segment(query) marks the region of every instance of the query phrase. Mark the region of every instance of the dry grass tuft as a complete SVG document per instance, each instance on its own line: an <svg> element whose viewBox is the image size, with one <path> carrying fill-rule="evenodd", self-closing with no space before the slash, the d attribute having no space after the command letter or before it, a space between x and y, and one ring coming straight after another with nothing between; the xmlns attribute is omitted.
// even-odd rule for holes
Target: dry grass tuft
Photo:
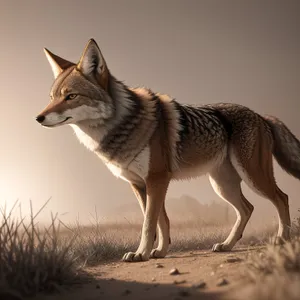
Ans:
<svg viewBox="0 0 300 300"><path fill-rule="evenodd" d="M281 246L268 245L264 250L249 257L248 265L248 269L245 270L249 277L251 284L246 286L246 288L239 290L238 296L230 297L230 299L269 300L269 299L276 300L296 300L300 299L300 238L298 237L292 241Z"/></svg>
<svg viewBox="0 0 300 300"><path fill-rule="evenodd" d="M29 221L20 214L20 218L14 218L12 214L16 207L17 202L8 214L5 209L1 211L0 219L0 291L12 290L26 296L34 295L40 292L48 292L60 290L62 285L70 285L75 283L84 282L89 279L83 270L84 266L94 265L120 259L126 251L135 251L140 241L141 224L124 223L120 224L104 224L99 221L96 212L92 226L82 226L78 223L71 226L65 226L57 217L52 215L51 224L43 228L37 224L36 218L48 202L35 214L31 211ZM280 247L269 246L260 254L251 258L248 263L252 273L252 280L260 283L259 277L277 278L284 277L284 280L289 280L291 274L299 274L300 266L300 237L292 242ZM171 226L171 242L170 253L174 252L204 249L210 249L214 243L222 241L227 237L232 225L219 224L219 225L204 224L200 221L190 221L183 223L173 222ZM274 231L264 229L253 230L245 235L239 245L260 245L269 240ZM300 218L293 223L293 236L300 236Z"/></svg>
<svg viewBox="0 0 300 300"><path fill-rule="evenodd" d="M18 219L12 217L12 212L16 207L17 201L11 211L7 213L5 209L1 211L2 219L0 223L0 288L2 291L7 290L15 290L26 296L34 295L42 291L52 291L59 290L60 285L74 283L79 273L79 265L71 249L75 236L65 239L61 239L59 235L61 223L57 218L52 216L52 222L48 227L41 229L37 226L35 220L37 216L47 203L34 215L32 208L29 223L22 216Z"/></svg>
<svg viewBox="0 0 300 300"><path fill-rule="evenodd" d="M251 279L256 282L269 275L284 276L288 274L294 274L292 273L300 274L300 238L298 237L290 242L286 243L282 245L274 245L268 244L265 249L264 249L258 253L252 254L249 258L249 262L248 264L249 268L248 272Z"/></svg>
<svg viewBox="0 0 300 300"><path fill-rule="evenodd" d="M120 260L124 254L129 251L135 251L138 247L140 241L140 237L142 224L132 223L108 224L104 224L98 221L96 216L93 223L87 227L82 226L79 224L69 226L69 230L63 234L66 236L72 232L75 237L71 250L76 257L87 266L91 266L112 261ZM191 221L183 223L174 222L171 226L171 243L169 253L197 250L206 250L211 248L214 243L225 240L231 229L231 225L224 226L224 224L208 225L203 225L203 222ZM270 229L260 229L252 230L243 237L239 244L248 246L261 245L270 239L271 236L275 231L274 227Z"/></svg>
<svg viewBox="0 0 300 300"><path fill-rule="evenodd" d="M253 283L240 292L238 297L233 299L255 299L266 300L270 299L275 300L279 300L283 299L288 300L296 300L300 299L300 227L300 217L297 217L293 223L292 228L292 234L293 238L291 242L288 242L282 245L275 245L269 244L261 251L249 255L247 265L244 272L248 275L248 279Z"/></svg>
<svg viewBox="0 0 300 300"><path fill-rule="evenodd" d="M261 277L265 277L268 275L273 275L284 276L288 274L296 273L300 275L300 216L293 221L292 227L292 240L281 245L267 244L265 249L257 253L250 255L248 264L249 268L249 274L250 278L254 281L261 280L260 276Z"/></svg>

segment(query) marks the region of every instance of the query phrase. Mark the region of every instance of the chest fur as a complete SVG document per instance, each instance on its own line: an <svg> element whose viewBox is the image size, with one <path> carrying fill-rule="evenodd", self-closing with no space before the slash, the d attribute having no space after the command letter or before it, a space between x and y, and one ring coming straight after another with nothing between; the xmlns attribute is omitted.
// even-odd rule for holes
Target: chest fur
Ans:
<svg viewBox="0 0 300 300"><path fill-rule="evenodd" d="M98 131L99 129L96 130L90 129L88 133L76 126L72 126L80 142L84 145L90 150L96 153L98 157L102 160L111 172L117 177L129 182L135 183L139 182L147 177L149 171L150 157L150 147L146 146L137 156L136 153L132 153L132 160L124 162L112 161L107 160L104 153L101 153L100 144L101 138L103 137L103 133Z"/></svg>
<svg viewBox="0 0 300 300"><path fill-rule="evenodd" d="M79 127L75 125L71 124L72 127L79 141L87 148L92 151L95 151L99 146L101 140L103 136L103 133L101 129L88 128L90 129L85 131Z"/></svg>
<svg viewBox="0 0 300 300"><path fill-rule="evenodd" d="M142 150L128 165L124 165L114 162L105 162L105 159L104 161L106 165L113 174L117 177L129 182L133 183L137 183L146 178L148 174L149 170L150 154L150 150L148 146Z"/></svg>

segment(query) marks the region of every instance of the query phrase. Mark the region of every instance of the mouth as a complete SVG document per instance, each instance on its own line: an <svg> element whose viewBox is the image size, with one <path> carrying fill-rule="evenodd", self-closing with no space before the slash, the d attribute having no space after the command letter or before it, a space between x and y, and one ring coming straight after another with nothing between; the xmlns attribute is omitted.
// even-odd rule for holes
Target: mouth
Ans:
<svg viewBox="0 0 300 300"><path fill-rule="evenodd" d="M68 117L66 118L62 121L58 123L51 125L43 125L42 123L42 126L47 127L55 127L62 124L66 122L67 120L72 119L72 117Z"/></svg>

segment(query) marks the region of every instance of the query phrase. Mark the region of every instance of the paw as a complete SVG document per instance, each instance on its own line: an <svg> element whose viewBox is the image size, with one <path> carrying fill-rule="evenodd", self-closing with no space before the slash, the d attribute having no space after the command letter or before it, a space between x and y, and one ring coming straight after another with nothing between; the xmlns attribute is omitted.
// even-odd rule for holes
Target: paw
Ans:
<svg viewBox="0 0 300 300"><path fill-rule="evenodd" d="M145 261L149 260L149 257L146 257L141 254L142 253L129 252L127 253L125 253L122 259L122 261L127 262L138 262Z"/></svg>
<svg viewBox="0 0 300 300"><path fill-rule="evenodd" d="M217 243L215 244L214 244L212 248L212 252L223 252L230 251L232 248L233 247L229 247L229 246L222 243Z"/></svg>
<svg viewBox="0 0 300 300"><path fill-rule="evenodd" d="M168 251L165 251L157 249L154 249L151 251L150 258L155 258L153 259L160 258L164 258L166 256L167 252Z"/></svg>

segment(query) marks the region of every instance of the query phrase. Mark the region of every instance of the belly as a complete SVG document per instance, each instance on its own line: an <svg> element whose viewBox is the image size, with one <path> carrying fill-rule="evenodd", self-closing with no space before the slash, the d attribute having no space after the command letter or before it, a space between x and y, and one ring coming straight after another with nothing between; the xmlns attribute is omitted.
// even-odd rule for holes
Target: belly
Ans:
<svg viewBox="0 0 300 300"><path fill-rule="evenodd" d="M213 157L208 160L202 159L201 158L192 162L181 164L179 164L179 168L172 172L172 179L177 180L182 180L195 178L206 174L218 167L222 163L226 156L226 147L224 147L224 149Z"/></svg>

